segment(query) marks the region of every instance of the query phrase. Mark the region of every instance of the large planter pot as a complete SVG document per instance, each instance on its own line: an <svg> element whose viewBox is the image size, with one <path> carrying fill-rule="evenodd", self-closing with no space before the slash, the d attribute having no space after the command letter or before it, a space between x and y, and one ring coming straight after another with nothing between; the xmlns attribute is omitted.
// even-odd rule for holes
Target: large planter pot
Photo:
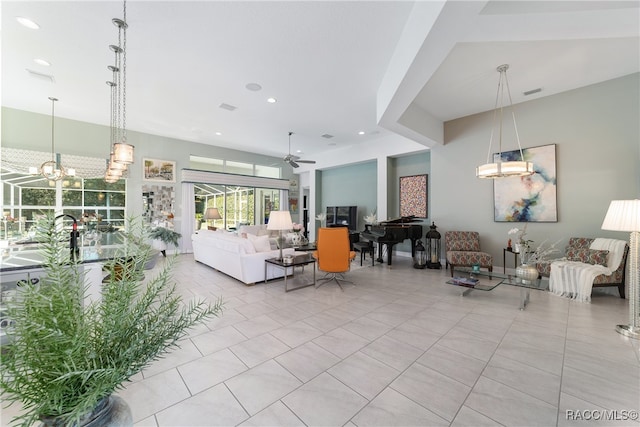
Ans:
<svg viewBox="0 0 640 427"><path fill-rule="evenodd" d="M80 422L79 427L129 427L133 426L132 416L130 408L124 400L117 396L111 395L101 400L96 406L93 411L85 416ZM53 417L41 417L42 422L41 427L62 427L66 425L58 418Z"/></svg>
<svg viewBox="0 0 640 427"><path fill-rule="evenodd" d="M516 268L516 276L520 278L524 284L533 284L538 277L538 272L536 266L526 264L522 264Z"/></svg>

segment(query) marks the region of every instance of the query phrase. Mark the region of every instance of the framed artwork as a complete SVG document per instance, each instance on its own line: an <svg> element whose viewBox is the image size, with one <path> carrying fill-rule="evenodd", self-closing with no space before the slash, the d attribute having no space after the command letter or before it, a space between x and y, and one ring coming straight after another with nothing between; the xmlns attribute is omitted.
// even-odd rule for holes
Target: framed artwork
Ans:
<svg viewBox="0 0 640 427"><path fill-rule="evenodd" d="M143 180L150 181L171 182L175 182L176 178L176 162L156 159L143 158Z"/></svg>
<svg viewBox="0 0 640 427"><path fill-rule="evenodd" d="M499 222L557 222L556 173L556 144L551 144L537 147L523 149L524 159L533 163L534 169L534 174L529 176L494 179L494 221ZM507 152L502 152L502 161L520 160L520 154L519 149ZM499 154L494 154L494 161L498 159Z"/></svg>
<svg viewBox="0 0 640 427"><path fill-rule="evenodd" d="M415 216L421 218L427 218L427 174L423 175L419 175L400 177L400 216Z"/></svg>
<svg viewBox="0 0 640 427"><path fill-rule="evenodd" d="M289 200L289 209L291 213L296 214L298 213L298 198L296 197L290 197Z"/></svg>

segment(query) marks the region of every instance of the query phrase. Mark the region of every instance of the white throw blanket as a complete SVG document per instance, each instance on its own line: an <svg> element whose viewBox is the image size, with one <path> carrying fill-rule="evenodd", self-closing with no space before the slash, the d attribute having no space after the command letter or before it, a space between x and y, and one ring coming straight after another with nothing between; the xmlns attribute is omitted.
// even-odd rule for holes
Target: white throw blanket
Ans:
<svg viewBox="0 0 640 427"><path fill-rule="evenodd" d="M575 261L559 260L551 263L549 291L557 295L567 297L582 302L590 302L593 282L596 277L601 274L610 275L618 268L622 259L626 242L621 240L613 239L595 238L589 249L600 250L610 250L607 259L607 266L593 265Z"/></svg>

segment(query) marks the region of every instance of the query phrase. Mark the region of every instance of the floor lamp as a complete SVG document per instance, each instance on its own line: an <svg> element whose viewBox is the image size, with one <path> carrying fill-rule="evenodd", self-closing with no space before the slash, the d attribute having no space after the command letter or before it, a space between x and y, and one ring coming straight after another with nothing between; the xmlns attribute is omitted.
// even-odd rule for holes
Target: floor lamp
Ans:
<svg viewBox="0 0 640 427"><path fill-rule="evenodd" d="M222 219L218 209L216 208L207 208L205 212L203 217L207 222L208 230L209 229L213 229L213 230L217 229L214 227L209 228L208 223L209 220L213 220Z"/></svg>
<svg viewBox="0 0 640 427"><path fill-rule="evenodd" d="M631 232L630 237L630 257L628 275L628 284L629 289L627 295L629 302L629 325L616 325L616 331L623 335L636 339L640 339L640 267L639 260L640 230L640 200L615 200L611 202L601 228L605 230L624 231Z"/></svg>
<svg viewBox="0 0 640 427"><path fill-rule="evenodd" d="M282 230L291 230L293 226L292 220L289 211L271 211L269 216L269 220L267 226L267 230L275 230L279 231L278 244L280 252L279 253L279 260L282 261L283 259L283 241Z"/></svg>

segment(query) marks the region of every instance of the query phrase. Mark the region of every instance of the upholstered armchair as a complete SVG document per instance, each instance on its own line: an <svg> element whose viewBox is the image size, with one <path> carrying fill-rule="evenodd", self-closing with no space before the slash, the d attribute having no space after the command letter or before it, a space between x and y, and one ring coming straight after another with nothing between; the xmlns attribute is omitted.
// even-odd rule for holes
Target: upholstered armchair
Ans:
<svg viewBox="0 0 640 427"><path fill-rule="evenodd" d="M321 279L319 279L317 287L324 283L334 280L342 290L341 282L354 283L344 278L344 273L350 270L350 262L355 258L356 253L350 250L350 243L348 229L344 227L321 228L318 230L317 245L317 249L312 255L318 260L318 270L328 273Z"/></svg>
<svg viewBox="0 0 640 427"><path fill-rule="evenodd" d="M490 273L494 267L492 266L493 260L490 254L481 251L480 246L479 233L471 231L446 231L445 236L446 266L451 268L451 275L453 278L454 272L454 267L459 266L470 267L478 263L481 268L487 268Z"/></svg>
<svg viewBox="0 0 640 427"><path fill-rule="evenodd" d="M580 262L587 264L607 264L607 254L602 254L603 251L591 250L591 246L595 239L582 237L571 237L565 250L564 257L558 260L566 260ZM625 298L625 271L629 250L629 246L625 243L621 261L618 266L611 266L612 273L610 275L602 274L596 276L593 282L593 287L617 287L621 298ZM540 277L550 277L551 271L551 264L557 260L541 261L536 264L537 269ZM602 260L597 259L604 255Z"/></svg>

